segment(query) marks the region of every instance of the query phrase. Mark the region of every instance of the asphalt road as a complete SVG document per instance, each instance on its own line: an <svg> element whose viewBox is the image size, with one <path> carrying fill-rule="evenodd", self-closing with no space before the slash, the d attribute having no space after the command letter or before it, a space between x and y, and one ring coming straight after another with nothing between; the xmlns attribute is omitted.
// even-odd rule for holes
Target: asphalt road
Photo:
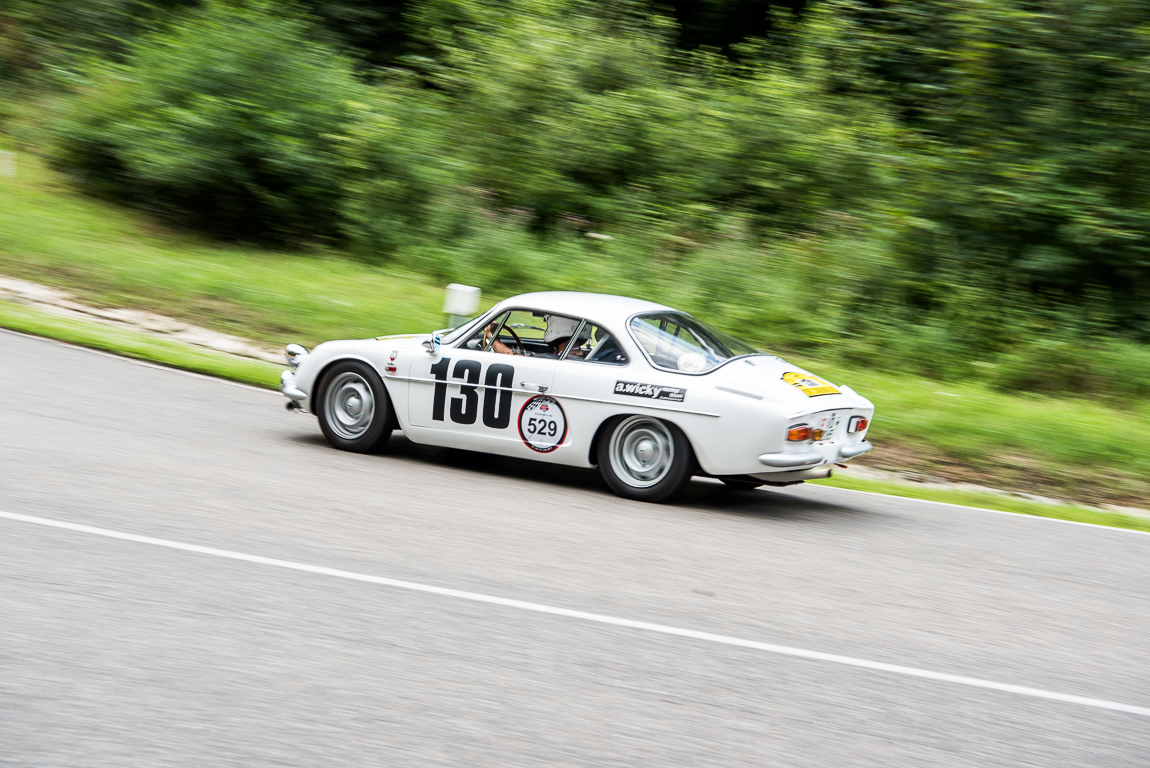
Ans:
<svg viewBox="0 0 1150 768"><path fill-rule="evenodd" d="M1130 713L717 642L299 570L298 563L472 593L1150 708L1150 535L813 487L736 493L710 482L695 482L678 505L647 505L614 498L593 473L416 446L397 436L379 456L352 455L328 448L312 417L287 414L276 394L0 331L0 514L0 621L0 765L9 766L999 766L1147 766L1150 762L1150 716ZM289 567L17 520L24 515L288 562Z"/></svg>

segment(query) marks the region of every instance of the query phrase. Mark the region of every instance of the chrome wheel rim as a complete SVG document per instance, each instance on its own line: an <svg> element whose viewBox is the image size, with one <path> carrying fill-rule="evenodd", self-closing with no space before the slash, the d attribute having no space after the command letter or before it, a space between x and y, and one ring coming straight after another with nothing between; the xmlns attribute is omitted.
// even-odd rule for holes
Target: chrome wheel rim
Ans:
<svg viewBox="0 0 1150 768"><path fill-rule="evenodd" d="M374 414L374 398L370 385L361 375L351 372L344 372L336 376L328 386L325 395L325 407L329 427L340 437L346 439L354 439L362 435L371 425Z"/></svg>
<svg viewBox="0 0 1150 768"><path fill-rule="evenodd" d="M637 488L651 487L661 481L669 473L674 456L673 438L668 428L659 420L634 415L620 423L612 433L609 454L612 469L617 477L630 486Z"/></svg>

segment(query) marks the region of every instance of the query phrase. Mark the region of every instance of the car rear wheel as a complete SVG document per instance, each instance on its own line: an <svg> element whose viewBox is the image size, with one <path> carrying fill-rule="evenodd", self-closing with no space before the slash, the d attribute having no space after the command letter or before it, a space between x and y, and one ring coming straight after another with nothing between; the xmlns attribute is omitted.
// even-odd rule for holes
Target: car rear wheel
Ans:
<svg viewBox="0 0 1150 768"><path fill-rule="evenodd" d="M692 450L684 433L675 425L648 416L631 416L617 418L607 428L598 445L598 461L602 475L613 491L626 498L655 502L669 499L682 490L691 477L693 464Z"/></svg>
<svg viewBox="0 0 1150 768"><path fill-rule="evenodd" d="M318 419L323 434L334 447L348 451L364 453L379 447L391 436L393 420L390 399L378 374L368 365L353 360L335 364L324 376L319 393Z"/></svg>

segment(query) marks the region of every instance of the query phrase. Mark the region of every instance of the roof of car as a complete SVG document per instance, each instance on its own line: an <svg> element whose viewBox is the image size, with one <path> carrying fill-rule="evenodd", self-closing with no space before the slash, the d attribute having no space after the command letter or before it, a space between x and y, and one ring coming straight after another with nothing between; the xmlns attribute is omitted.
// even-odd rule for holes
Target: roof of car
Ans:
<svg viewBox="0 0 1150 768"><path fill-rule="evenodd" d="M510 297L499 303L498 308L517 307L547 311L587 319L599 323L622 324L633 315L643 312L675 310L667 306L643 300L614 295L582 292L552 291L522 294Z"/></svg>

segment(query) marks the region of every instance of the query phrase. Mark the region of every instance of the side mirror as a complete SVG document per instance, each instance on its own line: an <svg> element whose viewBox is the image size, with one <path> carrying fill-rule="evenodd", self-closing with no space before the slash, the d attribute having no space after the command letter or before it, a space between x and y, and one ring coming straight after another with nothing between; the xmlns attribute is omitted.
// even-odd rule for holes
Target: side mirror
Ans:
<svg viewBox="0 0 1150 768"><path fill-rule="evenodd" d="M430 338L422 342L422 346L427 350L428 354L435 356L439 356L441 345L441 337L438 331L430 335Z"/></svg>

